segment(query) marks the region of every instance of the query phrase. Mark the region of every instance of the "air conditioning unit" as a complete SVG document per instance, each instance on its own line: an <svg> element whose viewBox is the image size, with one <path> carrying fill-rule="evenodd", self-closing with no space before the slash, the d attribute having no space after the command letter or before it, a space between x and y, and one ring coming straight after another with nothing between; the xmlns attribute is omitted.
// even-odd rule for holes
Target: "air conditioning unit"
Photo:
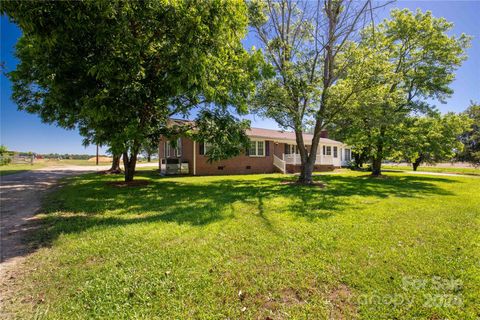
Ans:
<svg viewBox="0 0 480 320"><path fill-rule="evenodd" d="M167 159L166 168L165 174L170 175L184 174L188 174L189 172L189 164L188 162L184 162L180 163L179 159Z"/></svg>

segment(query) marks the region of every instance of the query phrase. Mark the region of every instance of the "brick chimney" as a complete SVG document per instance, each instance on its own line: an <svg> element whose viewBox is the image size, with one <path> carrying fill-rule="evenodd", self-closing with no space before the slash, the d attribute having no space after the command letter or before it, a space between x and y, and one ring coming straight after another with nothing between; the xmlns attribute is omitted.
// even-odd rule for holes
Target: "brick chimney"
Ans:
<svg viewBox="0 0 480 320"><path fill-rule="evenodd" d="M320 134L320 137L323 138L328 138L328 131L326 130L322 130Z"/></svg>

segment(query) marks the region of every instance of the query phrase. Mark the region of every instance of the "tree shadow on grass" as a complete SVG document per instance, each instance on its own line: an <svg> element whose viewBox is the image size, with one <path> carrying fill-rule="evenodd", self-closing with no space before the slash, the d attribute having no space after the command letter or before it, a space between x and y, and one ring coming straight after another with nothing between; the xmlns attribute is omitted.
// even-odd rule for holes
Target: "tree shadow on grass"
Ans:
<svg viewBox="0 0 480 320"><path fill-rule="evenodd" d="M112 178L93 175L74 178L71 183L47 198L44 214L41 219L44 224L42 230L31 239L36 245L47 246L61 234L79 233L92 228L107 228L144 223L171 222L196 226L202 226L227 219L231 219L240 214L251 214L253 219L259 219L267 231L276 232L268 217L269 213L276 211L265 207L275 203L276 198L281 199L285 205L282 212L309 219L327 218L340 213L343 207L353 205L348 200L352 196L383 199L393 197L421 198L436 195L450 196L454 194L439 187L434 183L459 183L454 180L436 177L393 175L385 179L374 179L367 176L353 176L327 175L315 177L326 184L326 188L282 184L284 176L263 176L259 179L240 177L217 177L210 179L192 177L162 178L147 172L140 172L137 178L151 178L150 185L134 188L117 188L107 184ZM252 207L252 212L235 212L234 204L243 203ZM356 206L367 206L368 204L356 201Z"/></svg>

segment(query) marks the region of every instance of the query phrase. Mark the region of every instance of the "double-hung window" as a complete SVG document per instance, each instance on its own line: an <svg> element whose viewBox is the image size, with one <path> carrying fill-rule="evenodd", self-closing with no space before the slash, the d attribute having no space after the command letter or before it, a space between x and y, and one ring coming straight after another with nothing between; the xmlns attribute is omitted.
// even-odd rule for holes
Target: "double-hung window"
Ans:
<svg viewBox="0 0 480 320"><path fill-rule="evenodd" d="M249 151L249 156L256 157L261 157L265 156L265 141L251 141Z"/></svg>
<svg viewBox="0 0 480 320"><path fill-rule="evenodd" d="M323 154L326 155L331 155L331 146L323 146Z"/></svg>
<svg viewBox="0 0 480 320"><path fill-rule="evenodd" d="M182 143L181 138L178 138L176 142L176 147L174 148L171 141L166 141L164 145L164 154L166 158L171 157L180 157L182 153Z"/></svg>
<svg viewBox="0 0 480 320"><path fill-rule="evenodd" d="M177 158L178 157L180 157L182 153L182 143L181 138L178 138L177 141L175 150Z"/></svg>
<svg viewBox="0 0 480 320"><path fill-rule="evenodd" d="M203 153L205 156L210 149L211 147L211 144L207 142L205 142L204 145Z"/></svg>
<svg viewBox="0 0 480 320"><path fill-rule="evenodd" d="M336 158L338 157L338 149L335 145L333 148L333 157Z"/></svg>

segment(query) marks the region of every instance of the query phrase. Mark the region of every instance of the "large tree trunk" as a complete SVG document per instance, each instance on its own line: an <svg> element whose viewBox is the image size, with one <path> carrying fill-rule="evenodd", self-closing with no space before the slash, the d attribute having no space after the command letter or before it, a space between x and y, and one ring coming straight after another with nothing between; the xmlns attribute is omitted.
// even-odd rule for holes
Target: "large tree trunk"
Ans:
<svg viewBox="0 0 480 320"><path fill-rule="evenodd" d="M413 170L416 171L417 171L417 169L420 165L422 162L422 158L421 156L417 158L412 164Z"/></svg>
<svg viewBox="0 0 480 320"><path fill-rule="evenodd" d="M122 173L122 171L120 167L120 155L117 155L113 154L112 159L112 164L110 169L105 172L107 173L114 174L118 174Z"/></svg>
<svg viewBox="0 0 480 320"><path fill-rule="evenodd" d="M124 152L123 155L123 161L125 169L125 182L129 182L133 181L137 159L137 157L138 151L132 150L132 151L129 157L128 152Z"/></svg>
<svg viewBox="0 0 480 320"><path fill-rule="evenodd" d="M147 162L151 162L151 155L149 152L147 155Z"/></svg>
<svg viewBox="0 0 480 320"><path fill-rule="evenodd" d="M381 174L381 168L383 157L383 139L381 139L377 144L376 149L377 147L376 154L376 155L372 157L372 176L380 176Z"/></svg>
<svg viewBox="0 0 480 320"><path fill-rule="evenodd" d="M381 168L382 158L381 156L377 156L373 158L372 159L372 176L380 176L381 174Z"/></svg>
<svg viewBox="0 0 480 320"><path fill-rule="evenodd" d="M303 138L303 133L301 129L296 129L296 140L298 148L300 153L301 159L301 171L297 183L302 184L313 184L312 172L313 173L316 156L316 152L320 136L321 128L317 123L314 133L314 139L313 137L310 153L308 151L305 145Z"/></svg>
<svg viewBox="0 0 480 320"><path fill-rule="evenodd" d="M376 155L372 157L372 176L380 176L381 174L381 166L383 158L383 153L385 132L386 130L384 126L383 125L380 129L380 136L378 140L377 139L376 150Z"/></svg>
<svg viewBox="0 0 480 320"><path fill-rule="evenodd" d="M313 182L312 174L314 169L314 162L308 161L306 163L302 164L301 168L301 172L297 182L303 184L312 184Z"/></svg>
<svg viewBox="0 0 480 320"><path fill-rule="evenodd" d="M364 152L362 151L357 152L353 153L354 165L355 168L358 169L362 168L364 163L365 163L365 159L366 157Z"/></svg>

